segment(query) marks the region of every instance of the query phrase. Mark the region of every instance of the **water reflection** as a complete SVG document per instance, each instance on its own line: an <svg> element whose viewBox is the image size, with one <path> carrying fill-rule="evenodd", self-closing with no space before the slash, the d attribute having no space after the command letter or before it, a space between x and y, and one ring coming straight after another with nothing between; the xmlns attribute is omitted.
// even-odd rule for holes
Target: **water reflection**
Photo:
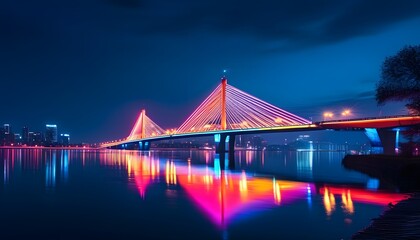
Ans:
<svg viewBox="0 0 420 240"><path fill-rule="evenodd" d="M335 209L335 198L333 194L329 192L328 188L324 190L323 199L323 201L325 209L327 216L331 216L331 215Z"/></svg>
<svg viewBox="0 0 420 240"><path fill-rule="evenodd" d="M3 178L4 184L10 183L12 174L20 174L24 171L43 171L44 186L50 189L55 187L57 183L57 176L60 176L63 183L67 182L69 175L69 165L70 154L76 151L64 150L57 150L43 149L37 148L39 149L0 149L0 156L3 161ZM79 157L76 153L75 158Z"/></svg>
<svg viewBox="0 0 420 240"><path fill-rule="evenodd" d="M11 166L10 165L10 161L8 159L4 159L3 165L4 165L3 173L4 177L4 184L7 184L9 180L10 176L10 170Z"/></svg>
<svg viewBox="0 0 420 240"><path fill-rule="evenodd" d="M312 179L313 177L313 157L314 151L310 150L308 151L296 151L296 158L297 172L298 176L303 177L308 179Z"/></svg>
<svg viewBox="0 0 420 240"><path fill-rule="evenodd" d="M61 154L60 165L61 175L64 182L67 182L68 176L69 158L68 159L69 151L70 150L61 150Z"/></svg>
<svg viewBox="0 0 420 240"><path fill-rule="evenodd" d="M166 181L167 185L175 185L177 184L177 180L176 167L173 161L169 161L169 159L166 163Z"/></svg>
<svg viewBox="0 0 420 240"><path fill-rule="evenodd" d="M117 158L115 158L110 162L108 164L114 163L121 167L127 166L126 167L129 179L134 179L136 186L141 198L145 198L147 187L153 182L159 180L160 168L160 163L158 159L151 158L149 155L140 154L135 152L129 152L123 155L119 154ZM167 183L170 184L170 180L168 179L168 175L166 175ZM106 160L102 160L101 162L106 162ZM125 162L124 161L124 156L126 157Z"/></svg>
<svg viewBox="0 0 420 240"><path fill-rule="evenodd" d="M116 186L124 191L124 184L128 184L130 193L136 200L133 204L140 205L149 203L143 199L151 198L159 204L168 204L165 200L159 199L157 194L151 194L152 190L164 189L165 197L178 200L170 203L184 210L202 216L222 231L225 236L229 235L227 230L233 225L251 222L261 216L267 217L268 213L281 214L277 221L283 217L278 209L292 212L287 217L296 218L305 218L319 211L321 220L332 221L338 218L348 224L353 224L352 220L365 214L362 210L369 206L385 206L390 202L400 201L406 195L381 191L378 180L365 177L355 178L353 173L343 176L336 182L325 176L327 172L344 174L339 161L334 162L327 152L325 156L312 151L287 153L273 153L257 151L245 151L237 153L236 170L231 171L221 167L220 156L209 151L167 152L106 151L42 150L29 150L25 149L11 150L0 149L0 155L3 160L3 181L12 189L18 178L23 176L25 172L38 172L41 186L48 189L58 189L64 184L74 184L73 179L82 178L86 169L115 174L102 180L112 179L112 184L99 182L106 187L113 186L116 178ZM89 181L99 175L85 177L83 181ZM159 208L153 208L155 212L165 215ZM112 194L112 188L105 190L106 194ZM177 205L180 201L183 205Z"/></svg>
<svg viewBox="0 0 420 240"><path fill-rule="evenodd" d="M354 207L351 195L351 191L349 190L345 191L343 191L341 196L342 198L342 202L344 211L348 214L352 215L354 212Z"/></svg>
<svg viewBox="0 0 420 240"><path fill-rule="evenodd" d="M176 195L173 191L179 191L172 186L178 186L185 191L199 209L216 225L224 229L230 224L251 217L277 207L284 207L295 202L306 201L308 209L312 208L313 198L319 194L322 198L324 208L328 220L339 208L348 217L356 213L355 202L359 202L380 205L385 205L392 201L398 201L404 198L404 195L391 193L386 194L353 187L341 187L337 185L314 184L310 182L288 181L271 177L260 177L249 174L245 171L228 171L220 167L220 160L218 154L211 154L214 158L211 165L209 152L204 153L204 159L208 164L203 166L193 165L189 154L186 161L179 161L175 158L163 160L156 153L143 154L136 152L124 152L120 151L107 155L102 155L101 163L127 170L128 178L134 178L140 196L144 198L146 194L146 188L153 182L159 183L158 175L164 175L164 181L171 192L171 196ZM306 177L311 176L312 170L313 152L301 152L296 155L298 171L305 173ZM256 155L255 152L246 152L246 156ZM160 173L161 164L164 169Z"/></svg>
<svg viewBox="0 0 420 240"><path fill-rule="evenodd" d="M46 187L53 187L55 186L56 178L56 151L49 151L47 152L46 153L45 172L45 183Z"/></svg>
<svg viewBox="0 0 420 240"><path fill-rule="evenodd" d="M325 210L326 215L329 220L332 215L334 215L337 209L336 206L336 199L341 199L341 207L342 213L346 216L345 221L348 225L352 222L350 217L356 213L355 203L371 204L376 205L385 206L391 203L396 203L406 198L407 196L403 194L378 192L358 188L346 187L340 187L328 185L329 186L324 186L319 189L320 193L323 194L323 202Z"/></svg>

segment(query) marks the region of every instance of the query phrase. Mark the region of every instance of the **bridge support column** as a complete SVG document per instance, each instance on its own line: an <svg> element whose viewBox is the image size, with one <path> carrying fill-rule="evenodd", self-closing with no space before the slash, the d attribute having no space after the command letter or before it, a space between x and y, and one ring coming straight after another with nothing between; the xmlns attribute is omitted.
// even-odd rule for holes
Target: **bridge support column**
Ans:
<svg viewBox="0 0 420 240"><path fill-rule="evenodd" d="M394 155L397 154L397 148L396 150L398 140L397 137L397 132L399 131L395 131L391 129L377 129L378 134L381 142L382 144L384 154L390 155Z"/></svg>
<svg viewBox="0 0 420 240"><path fill-rule="evenodd" d="M225 134L216 134L214 135L214 139L216 146L216 153L223 154L226 152L226 141L227 135Z"/></svg>
<svg viewBox="0 0 420 240"><path fill-rule="evenodd" d="M214 137L216 145L216 152L220 157L220 161L221 169L225 168L225 154L227 151L228 155L228 163L229 169L234 169L235 165L234 158L235 135L231 134L230 135L226 134L216 134ZM228 142L228 149L226 149L226 142Z"/></svg>
<svg viewBox="0 0 420 240"><path fill-rule="evenodd" d="M387 129L383 128L379 129L371 128L365 128L365 133L369 139L372 147L375 148L380 149L378 150L374 153L379 153L383 152L385 154L390 155L394 155L398 153L397 151L399 138L399 130L391 129Z"/></svg>
<svg viewBox="0 0 420 240"><path fill-rule="evenodd" d="M229 165L229 169L234 170L235 168L234 150L235 146L235 134L234 136L233 134L229 136L229 146L228 153Z"/></svg>
<svg viewBox="0 0 420 240"><path fill-rule="evenodd" d="M139 150L143 151L147 151L150 150L150 142L146 141L140 141L139 144Z"/></svg>

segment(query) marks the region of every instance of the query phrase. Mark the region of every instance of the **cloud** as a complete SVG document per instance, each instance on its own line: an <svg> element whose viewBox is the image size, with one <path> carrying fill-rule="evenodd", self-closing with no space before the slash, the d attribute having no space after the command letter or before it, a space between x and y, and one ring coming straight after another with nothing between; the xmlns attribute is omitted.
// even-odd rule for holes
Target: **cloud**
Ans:
<svg viewBox="0 0 420 240"><path fill-rule="evenodd" d="M326 41L330 40L335 41L357 36L368 35L379 31L392 24L411 18L420 16L420 2L415 0L407 0L397 1L394 0L390 1L353 1L356 3L331 20L324 28L325 38Z"/></svg>
<svg viewBox="0 0 420 240"><path fill-rule="evenodd" d="M187 0L175 2L168 0L143 0L143 15L147 23L141 26L143 31L153 34L182 34L194 31L213 31L224 34L233 35L238 34L268 41L275 41L287 46L309 46L341 41L359 36L370 35L382 30L388 26L401 21L420 16L420 1L413 0L391 1L374 0L366 1L362 0L346 1L325 0L319 1L307 0L281 1L261 0L257 2L235 0L229 1L216 0L210 1L197 1ZM139 4L136 0L119 1L115 0L107 0L112 2L128 6L133 2L137 3L132 6L137 8Z"/></svg>
<svg viewBox="0 0 420 240"><path fill-rule="evenodd" d="M0 18L20 19L18 23L5 22L0 28L2 34L9 30L11 26L18 24L40 25L40 27L57 24L68 24L75 29L85 29L92 28L95 32L99 29L115 34L119 32L137 35L150 34L183 35L198 32L215 33L225 35L255 38L264 41L274 43L272 49L308 47L343 41L352 38L376 33L395 23L416 17L420 17L420 1L412 0L371 0L367 1L361 0L346 1L326 0L315 1L311 0L279 1L265 0L253 1L233 0L229 1L219 0L206 1L184 0L179 1L165 0L103 0L97 1L63 0L58 2L49 0L40 0L35 3L25 0L18 0L5 4L0 4ZM25 8L27 12L23 16L20 9L25 5L31 7ZM29 18L39 15L36 20ZM21 29L15 34L23 34ZM65 20L71 18L71 23ZM62 29L66 26L56 27ZM31 14L28 9L33 9Z"/></svg>

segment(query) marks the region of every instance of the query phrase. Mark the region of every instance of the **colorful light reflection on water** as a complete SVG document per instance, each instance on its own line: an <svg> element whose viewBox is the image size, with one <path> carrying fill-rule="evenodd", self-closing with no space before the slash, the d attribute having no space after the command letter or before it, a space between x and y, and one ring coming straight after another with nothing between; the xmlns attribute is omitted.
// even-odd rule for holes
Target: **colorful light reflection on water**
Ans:
<svg viewBox="0 0 420 240"><path fill-rule="evenodd" d="M50 194L64 191L66 196L82 193L76 191L84 184L101 189L99 196L112 197L113 201L105 199L96 199L94 195L86 201L100 202L102 205L112 207L115 201L125 202L125 198L129 198L131 189L140 197L123 207L131 211L129 226L137 221L142 225L152 224L143 222L157 214L162 217L156 222L165 226L168 215L167 197L156 194L159 189L167 189L178 202L174 207L176 211L191 213L194 219L202 217L208 220L208 224L193 222L190 227L205 228L210 225L220 232L219 237L233 239L252 236L258 232L251 226L267 220L263 227L269 229L266 236L280 236L278 232L283 229L285 238L296 238L304 236L323 236L323 231L330 231L330 224L347 228L346 233L326 234L333 239L340 237L348 238L351 234L367 224L371 218L376 217L391 202L396 203L407 196L390 191L372 190L367 187L372 180L362 175L356 179L352 172L346 185L342 183L343 179L338 179L339 183L320 181L306 181L280 177L290 164L295 166L296 176L305 179L309 176L313 178L324 175L317 173L315 169L324 163L311 154L291 154L297 159L291 159L288 155L272 157L272 153L257 157L255 152L245 152L244 164L241 168L241 159L237 158L237 169L233 171L221 169L218 156L207 151L198 152L149 152L145 153L125 151L93 151L2 149L0 155L3 160L3 183L1 191L2 203L9 202L15 197L12 188L19 189L20 184L39 186L39 182L20 181L28 172L35 173L36 178L43 178L44 189ZM313 227L306 234L295 230L293 224L306 218ZM38 189L36 194L45 197L41 201L50 201L43 190ZM115 216L104 210L98 217L111 218ZM105 177L95 172L108 172L110 169L113 176ZM186 224L181 221L170 223L181 228ZM130 228L132 232L124 232L129 236L137 236L136 230ZM127 227L118 227L114 230L117 235ZM109 188L116 179L119 189ZM186 216L172 214L171 218L182 219ZM267 166L275 166L269 170L275 174L267 174ZM90 182L102 176L103 182ZM86 170L93 173L89 176L83 175ZM202 238L200 232L196 232L196 238ZM285 162L282 170L277 164ZM139 211L142 206L151 209ZM160 232L162 237L169 236L164 232ZM28 189L22 188L21 196ZM302 167L306 160L311 163ZM118 213L119 221L124 214ZM78 182L78 178L83 177L83 182ZM330 171L331 165L324 165ZM185 234L184 238L193 238ZM360 185L364 181L367 185Z"/></svg>

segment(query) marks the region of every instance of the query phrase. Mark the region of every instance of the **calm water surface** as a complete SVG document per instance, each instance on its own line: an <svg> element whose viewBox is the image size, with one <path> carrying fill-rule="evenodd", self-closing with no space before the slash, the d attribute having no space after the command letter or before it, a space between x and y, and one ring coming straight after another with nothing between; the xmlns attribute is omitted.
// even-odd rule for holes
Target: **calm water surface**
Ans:
<svg viewBox="0 0 420 240"><path fill-rule="evenodd" d="M143 152L108 150L99 151L83 150L0 149L2 181L0 187L1 239L348 239L356 232L366 226L386 208L388 203L398 201L406 197L394 191L381 189L381 183L362 174L344 169L340 164L345 153L329 152L276 152L236 151L235 170L220 169L220 156L210 151L157 151Z"/></svg>

